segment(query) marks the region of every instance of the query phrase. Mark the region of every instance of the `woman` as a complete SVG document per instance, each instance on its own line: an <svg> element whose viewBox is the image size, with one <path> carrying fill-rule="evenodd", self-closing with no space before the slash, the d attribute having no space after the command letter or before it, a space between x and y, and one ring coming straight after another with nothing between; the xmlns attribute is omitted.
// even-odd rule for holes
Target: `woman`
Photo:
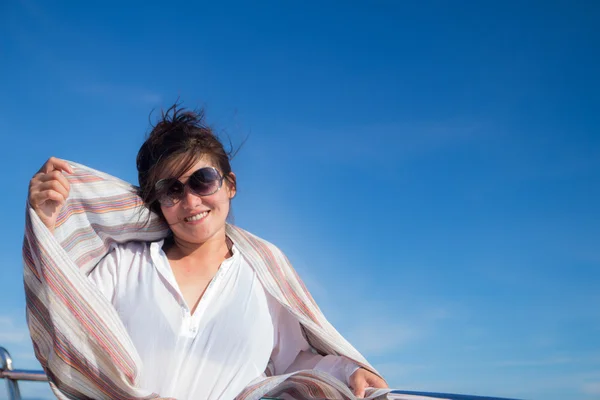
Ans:
<svg viewBox="0 0 600 400"><path fill-rule="evenodd" d="M287 374L302 370L319 371L348 385L356 396L363 397L367 387L387 388L385 380L342 355L318 354L305 338L306 332L295 315L263 287L252 261L242 255L239 248L227 233L230 204L236 193L236 176L231 170L229 157L221 143L204 122L203 114L179 109L174 105L162 117L138 152L137 162L139 185L138 194L147 208L158 215L171 229L164 241L116 243L109 254L89 273L88 278L115 308L144 365L138 384L162 396L183 399L232 399L249 386L271 375ZM73 168L64 160L50 158L30 182L29 204L49 231L54 231L61 210L69 198L70 190L69 174L73 174Z"/></svg>

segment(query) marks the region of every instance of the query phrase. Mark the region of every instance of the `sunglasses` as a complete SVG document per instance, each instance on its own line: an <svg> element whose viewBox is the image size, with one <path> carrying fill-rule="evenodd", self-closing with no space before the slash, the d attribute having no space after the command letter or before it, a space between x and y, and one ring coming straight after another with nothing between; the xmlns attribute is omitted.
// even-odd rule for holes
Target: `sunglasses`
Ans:
<svg viewBox="0 0 600 400"><path fill-rule="evenodd" d="M205 167L197 170L191 175L185 184L174 178L168 178L160 180L155 184L155 189L156 197L160 204L166 207L171 207L181 201L185 195L185 187L187 186L191 192L199 196L208 196L217 192L222 186L223 178L216 168L212 167Z"/></svg>

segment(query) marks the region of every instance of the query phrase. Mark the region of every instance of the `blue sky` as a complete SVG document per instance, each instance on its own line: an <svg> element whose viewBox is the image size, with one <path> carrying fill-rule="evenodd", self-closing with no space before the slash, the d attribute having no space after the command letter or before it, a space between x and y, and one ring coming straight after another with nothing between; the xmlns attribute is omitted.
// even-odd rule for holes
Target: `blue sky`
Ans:
<svg viewBox="0 0 600 400"><path fill-rule="evenodd" d="M205 106L209 123L237 146L248 138L233 163L240 187L233 206L236 224L278 244L289 256L327 316L397 388L550 400L600 400L600 104L598 4L592 1L514 2L381 1L363 2L151 2L47 2L24 0L0 4L0 131L5 168L0 206L4 228L1 233L3 305L0 311L0 343L14 353L17 367L36 368L24 321L21 248L28 180L50 155L70 159L135 182L135 156L148 130L149 112L171 105L178 97L187 107ZM22 385L29 397L50 398L43 384Z"/></svg>

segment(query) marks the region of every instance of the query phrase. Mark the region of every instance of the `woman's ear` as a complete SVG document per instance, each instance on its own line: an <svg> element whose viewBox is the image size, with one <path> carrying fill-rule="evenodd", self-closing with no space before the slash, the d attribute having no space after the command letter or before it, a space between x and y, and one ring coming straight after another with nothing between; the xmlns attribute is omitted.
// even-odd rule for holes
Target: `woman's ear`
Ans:
<svg viewBox="0 0 600 400"><path fill-rule="evenodd" d="M234 198L237 192L236 187L237 189L237 183L236 176L233 172L229 172L228 179L225 180L227 186L229 198L232 199Z"/></svg>

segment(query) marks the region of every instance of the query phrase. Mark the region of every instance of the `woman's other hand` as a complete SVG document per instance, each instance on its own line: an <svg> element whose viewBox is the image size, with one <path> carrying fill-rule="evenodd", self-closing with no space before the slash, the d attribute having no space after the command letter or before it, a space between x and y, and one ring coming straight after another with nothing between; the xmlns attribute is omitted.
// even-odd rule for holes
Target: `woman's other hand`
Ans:
<svg viewBox="0 0 600 400"><path fill-rule="evenodd" d="M355 396L362 398L365 396L365 390L370 387L377 388L388 388L387 384L382 378L375 374L363 368L358 368L350 377L349 384L352 389Z"/></svg>
<svg viewBox="0 0 600 400"><path fill-rule="evenodd" d="M64 160L53 157L51 157L34 176L30 182L28 199L30 204L41 220L50 231L53 232L59 212L65 204L70 192L70 184L62 172L73 173L71 166Z"/></svg>

